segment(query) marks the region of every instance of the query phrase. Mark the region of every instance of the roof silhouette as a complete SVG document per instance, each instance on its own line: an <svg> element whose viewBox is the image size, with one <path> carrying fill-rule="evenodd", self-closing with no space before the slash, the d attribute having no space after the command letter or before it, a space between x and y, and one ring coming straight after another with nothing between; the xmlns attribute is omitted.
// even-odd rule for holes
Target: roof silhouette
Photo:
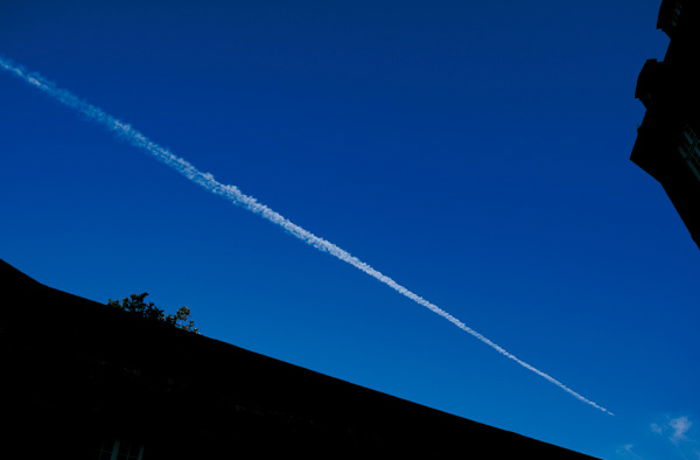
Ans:
<svg viewBox="0 0 700 460"><path fill-rule="evenodd" d="M455 448L491 458L512 458L530 455L534 458L593 458L588 456L430 408L315 372L201 335L190 333L160 322L146 320L129 313L43 285L1 260L0 283L7 298L0 316L0 344L7 352L7 377L0 385L12 396L6 413L14 422L7 445L21 450L41 439L43 446L68 445L77 458L101 452L107 459L113 450L130 446L144 458L227 458L246 450L260 455L296 452L314 456L336 457L339 453L370 454L429 454L433 457L452 453Z"/></svg>

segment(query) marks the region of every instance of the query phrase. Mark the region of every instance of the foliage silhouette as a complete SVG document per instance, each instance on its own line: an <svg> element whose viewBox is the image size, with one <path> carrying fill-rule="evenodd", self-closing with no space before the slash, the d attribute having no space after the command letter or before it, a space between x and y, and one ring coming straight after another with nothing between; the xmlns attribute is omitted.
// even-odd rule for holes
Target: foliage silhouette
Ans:
<svg viewBox="0 0 700 460"><path fill-rule="evenodd" d="M139 316L146 319L151 320L160 321L186 331L198 334L199 330L194 327L194 321L190 319L191 310L185 306L180 307L174 315L170 314L166 315L164 310L157 307L151 302L147 303L143 300L150 294L145 292L141 294L132 294L119 301L108 299L107 305Z"/></svg>

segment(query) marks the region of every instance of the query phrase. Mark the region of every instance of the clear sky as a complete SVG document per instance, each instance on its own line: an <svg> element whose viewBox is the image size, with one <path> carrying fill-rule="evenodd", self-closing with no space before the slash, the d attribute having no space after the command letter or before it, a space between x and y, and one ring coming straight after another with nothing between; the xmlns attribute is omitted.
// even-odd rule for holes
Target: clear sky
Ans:
<svg viewBox="0 0 700 460"><path fill-rule="evenodd" d="M560 2L379 1L109 2L8 0L0 17L0 54L17 61L120 118L224 183L234 184L307 229L339 245L451 313L510 351L616 413L612 418L584 404L359 271L313 249L260 218L201 189L155 160L5 73L0 74L0 172L0 257L46 284L98 301L148 291L156 305L172 310L187 304L203 334L311 369L468 418L604 458L700 459L698 251L661 187L628 159L644 109L633 97L637 74L646 58L661 58L669 40L655 26L659 0Z"/></svg>

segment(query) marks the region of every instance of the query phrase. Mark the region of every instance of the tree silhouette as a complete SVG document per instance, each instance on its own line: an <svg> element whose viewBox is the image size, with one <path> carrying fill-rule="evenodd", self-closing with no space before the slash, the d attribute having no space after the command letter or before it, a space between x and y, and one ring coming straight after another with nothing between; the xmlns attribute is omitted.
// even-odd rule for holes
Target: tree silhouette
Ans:
<svg viewBox="0 0 700 460"><path fill-rule="evenodd" d="M194 321L190 319L191 310L185 306L179 308L174 315L170 314L166 315L164 310L157 307L151 302L147 303L143 300L150 294L145 292L141 294L132 294L128 297L125 297L121 302L116 300L108 299L107 305L139 316L146 319L151 320L160 321L189 332L199 333L199 329L194 327Z"/></svg>

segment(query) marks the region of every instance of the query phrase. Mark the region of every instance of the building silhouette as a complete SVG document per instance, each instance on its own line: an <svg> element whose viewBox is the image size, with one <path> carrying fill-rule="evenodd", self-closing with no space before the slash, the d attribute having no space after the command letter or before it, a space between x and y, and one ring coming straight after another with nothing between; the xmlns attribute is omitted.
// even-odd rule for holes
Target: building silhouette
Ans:
<svg viewBox="0 0 700 460"><path fill-rule="evenodd" d="M639 131L630 159L652 176L662 185L697 245L700 247L700 82L697 74L700 39L700 3L696 0L662 0L656 28L663 30L671 39L664 59L660 62L655 59L646 61L638 78L635 96L644 104L647 110Z"/></svg>
<svg viewBox="0 0 700 460"><path fill-rule="evenodd" d="M3 299L0 317L0 348L3 352L3 419L11 422L11 427L0 431L2 458L59 458L112 460L268 458L286 458L295 453L307 458L361 458L415 456L446 458L458 450L461 458L491 458L582 459L591 457L393 397L152 320L47 287L0 260L0 283Z"/></svg>

